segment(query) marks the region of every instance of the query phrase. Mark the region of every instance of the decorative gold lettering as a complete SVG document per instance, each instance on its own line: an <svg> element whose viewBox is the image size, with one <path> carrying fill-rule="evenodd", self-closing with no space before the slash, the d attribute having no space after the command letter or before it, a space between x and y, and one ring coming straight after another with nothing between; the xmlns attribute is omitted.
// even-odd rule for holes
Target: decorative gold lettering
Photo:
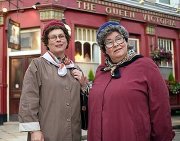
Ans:
<svg viewBox="0 0 180 141"><path fill-rule="evenodd" d="M143 14L143 19L147 21L149 21L147 19L147 15L145 14Z"/></svg>
<svg viewBox="0 0 180 141"><path fill-rule="evenodd" d="M119 15L123 16L124 14L124 10L119 10Z"/></svg>
<svg viewBox="0 0 180 141"><path fill-rule="evenodd" d="M78 7L80 10L82 3L82 1L77 1Z"/></svg>
<svg viewBox="0 0 180 141"><path fill-rule="evenodd" d="M159 22L161 24L165 24L165 19L161 18L158 18L157 22Z"/></svg>
<svg viewBox="0 0 180 141"><path fill-rule="evenodd" d="M95 4L87 3L88 2L77 1L78 6L79 10L81 8L85 9L83 10L95 11L95 7L96 5Z"/></svg>
<svg viewBox="0 0 180 141"><path fill-rule="evenodd" d="M124 17L135 18L135 13L130 11L123 10L116 8L106 7L105 11L107 14L118 15Z"/></svg>
<svg viewBox="0 0 180 141"><path fill-rule="evenodd" d="M176 26L174 19L172 22L172 26L176 27L174 26Z"/></svg>
<svg viewBox="0 0 180 141"><path fill-rule="evenodd" d="M150 16L151 21L156 22L157 20L157 18L153 16Z"/></svg>
<svg viewBox="0 0 180 141"><path fill-rule="evenodd" d="M112 12L111 8L110 7L106 7L105 11L107 12L105 13L111 14Z"/></svg>
<svg viewBox="0 0 180 141"><path fill-rule="evenodd" d="M90 4L85 2L84 1L84 5L83 9L88 10L90 10Z"/></svg>
<svg viewBox="0 0 180 141"><path fill-rule="evenodd" d="M112 13L116 15L118 15L118 11L119 12L117 8L112 8Z"/></svg>
<svg viewBox="0 0 180 141"><path fill-rule="evenodd" d="M143 19L146 21L152 22L158 24L170 26L176 26L175 21L173 20L168 19L155 16L144 14L143 15Z"/></svg>
<svg viewBox="0 0 180 141"><path fill-rule="evenodd" d="M139 14L133 11L131 11L131 9L127 7L124 9L113 7L109 6L111 7L105 7L105 13L109 15L115 15L115 16L131 18L132 20L132 18L137 19L135 18L139 19L139 18L135 16L137 15L135 14ZM169 26L173 26L176 27L176 22L174 20L165 18L158 15L153 15L145 13L142 13L142 16L144 21L148 21L148 22L157 24ZM96 4L87 2L81 0L77 0L77 7L80 9L91 11L96 11Z"/></svg>
<svg viewBox="0 0 180 141"><path fill-rule="evenodd" d="M96 5L95 4L91 4L91 11L96 11Z"/></svg>

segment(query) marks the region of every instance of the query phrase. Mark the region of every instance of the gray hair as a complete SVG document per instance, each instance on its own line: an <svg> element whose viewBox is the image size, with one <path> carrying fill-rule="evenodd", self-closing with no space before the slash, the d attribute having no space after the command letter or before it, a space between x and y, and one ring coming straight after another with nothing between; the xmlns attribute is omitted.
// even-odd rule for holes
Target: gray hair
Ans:
<svg viewBox="0 0 180 141"><path fill-rule="evenodd" d="M126 42L128 42L129 34L128 32L123 26L116 22L112 22L113 21L109 22L108 24L108 22L101 26L98 31L97 36L97 42L103 52L105 53L105 50L106 52L104 41L105 43L105 38L110 34L115 31L116 31L121 34L124 38Z"/></svg>

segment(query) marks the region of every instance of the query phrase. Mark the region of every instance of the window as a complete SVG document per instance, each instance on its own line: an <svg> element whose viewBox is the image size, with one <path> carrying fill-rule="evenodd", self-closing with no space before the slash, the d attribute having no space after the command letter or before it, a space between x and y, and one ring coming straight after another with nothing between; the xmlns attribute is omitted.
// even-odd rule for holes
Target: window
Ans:
<svg viewBox="0 0 180 141"><path fill-rule="evenodd" d="M149 34L154 35L155 33L155 27L152 25L148 25L146 28L146 33Z"/></svg>
<svg viewBox="0 0 180 141"><path fill-rule="evenodd" d="M76 34L75 41L75 61L78 62L83 62L100 63L100 58L99 60L100 56L100 50L98 46L97 47L96 38L96 30L94 29L85 28L81 28L77 27L75 30Z"/></svg>
<svg viewBox="0 0 180 141"><path fill-rule="evenodd" d="M174 71L173 68L173 61L174 63L173 58L173 53L174 55L173 46L173 40L161 38L158 38L158 49L163 50L165 52L171 52L172 56L171 57L172 59L167 60L169 61L165 60L161 60L160 64L159 65L160 70L162 74L165 79L168 79L169 74Z"/></svg>
<svg viewBox="0 0 180 141"><path fill-rule="evenodd" d="M41 40L40 29L31 29L27 30L21 30L20 34L21 36L21 49L22 51L27 50L40 50Z"/></svg>
<svg viewBox="0 0 180 141"><path fill-rule="evenodd" d="M3 24L3 16L0 16L0 24Z"/></svg>
<svg viewBox="0 0 180 141"><path fill-rule="evenodd" d="M83 71L86 76L88 76L89 71L92 70L94 74L96 70L101 61L101 56L100 47L97 45L96 40L96 32L98 32L94 29L88 28L76 27L75 30L75 61Z"/></svg>
<svg viewBox="0 0 180 141"><path fill-rule="evenodd" d="M130 48L132 48L135 52L139 54L140 53L139 48L139 39L135 38L129 38L128 41Z"/></svg>
<svg viewBox="0 0 180 141"><path fill-rule="evenodd" d="M167 4L170 5L170 0L159 0L159 3Z"/></svg>

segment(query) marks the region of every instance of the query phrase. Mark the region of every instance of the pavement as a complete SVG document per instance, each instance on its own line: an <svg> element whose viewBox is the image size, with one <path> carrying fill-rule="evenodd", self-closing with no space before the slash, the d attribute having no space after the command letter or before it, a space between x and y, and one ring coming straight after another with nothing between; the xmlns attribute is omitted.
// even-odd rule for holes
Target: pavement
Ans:
<svg viewBox="0 0 180 141"><path fill-rule="evenodd" d="M0 141L26 141L27 137L27 133L25 132L19 132L18 128L18 124L20 123L17 122L6 122L2 125L0 125ZM175 141L180 141L180 112L176 115L172 115L172 120L173 130L174 130L176 134L174 139L172 140ZM82 131L82 140L84 141L88 141L86 140L87 136L87 131L83 130Z"/></svg>
<svg viewBox="0 0 180 141"><path fill-rule="evenodd" d="M0 125L0 141L27 141L27 132L19 132L19 122L6 122L2 125ZM83 130L82 131L82 141L88 141L86 140L87 138L87 131Z"/></svg>

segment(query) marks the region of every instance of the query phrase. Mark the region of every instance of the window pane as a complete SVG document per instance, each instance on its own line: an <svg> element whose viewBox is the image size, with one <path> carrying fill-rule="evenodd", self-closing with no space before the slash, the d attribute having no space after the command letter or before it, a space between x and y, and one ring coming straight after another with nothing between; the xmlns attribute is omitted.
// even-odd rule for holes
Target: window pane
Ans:
<svg viewBox="0 0 180 141"><path fill-rule="evenodd" d="M173 69L168 67L160 67L160 70L161 74L165 80L168 80L168 77L171 72L173 72Z"/></svg>
<svg viewBox="0 0 180 141"><path fill-rule="evenodd" d="M89 69L91 69L95 72L97 68L100 63L101 60L100 55L100 48L97 46L96 41L96 34L97 30L95 29L80 27L75 27L75 46L76 47L75 50L76 54L75 55L75 61L78 66L82 69L86 77L87 76L88 76Z"/></svg>
<svg viewBox="0 0 180 141"><path fill-rule="evenodd" d="M86 62L90 62L91 60L90 56L91 56L90 48L90 44L88 43L84 43L84 61Z"/></svg>
<svg viewBox="0 0 180 141"><path fill-rule="evenodd" d="M12 65L11 69L12 67L11 72L11 77L12 75L11 80L11 85L12 83L11 88L12 89L21 89L22 87L22 81L21 81L23 78L23 73L24 69L23 66L24 60L22 58L18 59L19 58L15 59L15 58L11 60L11 67Z"/></svg>
<svg viewBox="0 0 180 141"><path fill-rule="evenodd" d="M169 4L170 6L170 0L159 0L160 3Z"/></svg>
<svg viewBox="0 0 180 141"><path fill-rule="evenodd" d="M82 61L83 60L82 51L81 43L77 41L76 43L75 41L75 61Z"/></svg>
<svg viewBox="0 0 180 141"><path fill-rule="evenodd" d="M40 36L40 29L35 29L37 30L23 30L21 33L21 50L40 50L40 43L41 45L40 41L41 43Z"/></svg>
<svg viewBox="0 0 180 141"><path fill-rule="evenodd" d="M135 51L137 53L139 53L139 39L134 38L130 38L128 39L129 47Z"/></svg>
<svg viewBox="0 0 180 141"><path fill-rule="evenodd" d="M96 63L100 62L99 61L99 50L100 52L99 47L95 42L92 47L92 61Z"/></svg>
<svg viewBox="0 0 180 141"><path fill-rule="evenodd" d="M88 38L86 38L87 34L86 36L86 31L87 30L83 29L83 39L84 41Z"/></svg>
<svg viewBox="0 0 180 141"><path fill-rule="evenodd" d="M164 79L168 79L168 77L171 71L172 73L174 68L173 67L173 40L161 38L158 38L158 47L160 54L159 52L160 60L158 64L161 72L161 73L164 78Z"/></svg>
<svg viewBox="0 0 180 141"><path fill-rule="evenodd" d="M92 41L91 38L91 32L90 34L91 30L87 29L87 39L88 41Z"/></svg>
<svg viewBox="0 0 180 141"><path fill-rule="evenodd" d="M82 40L82 34L81 29L78 29L78 36L77 36L79 40Z"/></svg>

